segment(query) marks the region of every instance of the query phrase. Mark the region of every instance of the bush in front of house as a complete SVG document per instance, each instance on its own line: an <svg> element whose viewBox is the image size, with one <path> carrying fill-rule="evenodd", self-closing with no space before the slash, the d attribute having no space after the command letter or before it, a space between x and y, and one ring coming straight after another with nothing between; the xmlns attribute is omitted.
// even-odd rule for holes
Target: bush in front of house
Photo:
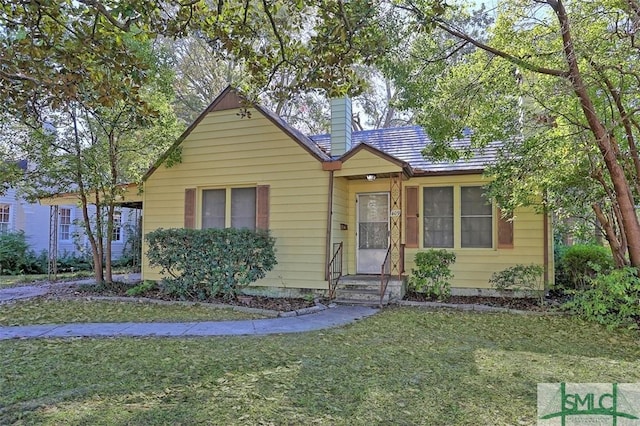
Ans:
<svg viewBox="0 0 640 426"><path fill-rule="evenodd" d="M637 269L632 267L627 267L620 269L615 269L606 273L598 272L594 279L590 279L590 287L585 290L579 290L573 291L574 295L573 299L563 305L568 310L588 320L612 327L622 327L637 328L640 317L640 280Z"/></svg>
<svg viewBox="0 0 640 426"><path fill-rule="evenodd" d="M228 228L224 229L159 229L145 235L149 246L147 253L151 266L160 267L161 273L170 275L161 282L164 291L187 300L203 300L221 296L227 299L233 299L245 287L266 275L277 263L275 255L275 240L268 231Z"/></svg>
<svg viewBox="0 0 640 426"><path fill-rule="evenodd" d="M26 236L22 230L17 232L0 232L0 275L17 275L25 273L29 262L28 257L28 252L29 246L26 240Z"/></svg>
<svg viewBox="0 0 640 426"><path fill-rule="evenodd" d="M542 303L544 295L542 287L542 277L544 270L542 266L534 264L527 265L518 264L498 272L493 273L489 281L492 287L498 291L502 292L507 291L520 292L524 292L529 295L538 295Z"/></svg>
<svg viewBox="0 0 640 426"><path fill-rule="evenodd" d="M451 293L449 280L453 277L450 267L455 262L456 258L455 253L442 249L432 249L422 252L418 252L415 257L415 266L412 270L408 281L410 290L420 293L423 293L438 300L445 300L449 297Z"/></svg>
<svg viewBox="0 0 640 426"><path fill-rule="evenodd" d="M0 275L10 275L37 274L46 273L48 261L47 252L43 251L38 254L33 250L29 249L29 245L25 234L23 230L15 232L0 232Z"/></svg>
<svg viewBox="0 0 640 426"><path fill-rule="evenodd" d="M596 270L605 274L613 269L613 258L609 249L600 245L590 244L579 244L565 247L560 258L560 265L555 266L561 269L566 277L567 281L564 285L564 289L572 289L583 290L587 288L592 278L596 277Z"/></svg>

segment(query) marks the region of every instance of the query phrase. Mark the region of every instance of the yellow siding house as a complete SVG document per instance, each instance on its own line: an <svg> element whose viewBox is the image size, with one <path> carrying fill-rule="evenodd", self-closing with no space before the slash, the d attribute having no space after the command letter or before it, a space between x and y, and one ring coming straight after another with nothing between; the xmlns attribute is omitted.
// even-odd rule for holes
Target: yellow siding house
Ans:
<svg viewBox="0 0 640 426"><path fill-rule="evenodd" d="M516 264L538 264L544 266L546 283L553 276L552 251L549 218L530 209L516 211L511 221L503 220L497 206L483 196L483 168L495 158L497 146L491 146L471 159L448 163L435 163L423 159L421 151L430 139L418 126L351 132L351 106L347 99L332 101L332 134L309 137L292 128L274 114L258 105L248 104L233 88L226 88L145 176L143 194L143 235L158 228L248 227L269 229L276 240L277 266L251 288L255 292L285 295L298 295L307 292L327 294L334 277L345 281L354 276L373 279L376 283L386 276L400 283L392 297L401 297L402 279L411 271L415 253L430 248L446 248L457 253L452 284L454 293L478 294L490 292L489 279L492 273ZM144 260L142 272L144 279L157 280L163 278ZM169 168L162 164L175 149L181 149L181 162Z"/></svg>

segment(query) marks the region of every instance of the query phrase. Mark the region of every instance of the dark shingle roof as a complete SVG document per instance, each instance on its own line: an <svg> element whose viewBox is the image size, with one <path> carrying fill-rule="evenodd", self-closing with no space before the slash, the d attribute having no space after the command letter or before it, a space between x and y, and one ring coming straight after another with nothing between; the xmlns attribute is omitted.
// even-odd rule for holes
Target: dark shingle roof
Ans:
<svg viewBox="0 0 640 426"><path fill-rule="evenodd" d="M416 173L468 172L484 170L485 166L494 162L497 158L498 149L502 144L498 142L491 143L481 150L477 149L471 149L472 154L470 158L462 158L454 162L442 161L435 162L424 158L421 152L431 141L421 126L407 126L406 127L388 128L352 132L353 149L362 142L370 145L398 159L410 164ZM330 152L330 134L310 136L312 140L319 145L323 151ZM470 147L470 139L466 138L452 142L452 148L463 149Z"/></svg>

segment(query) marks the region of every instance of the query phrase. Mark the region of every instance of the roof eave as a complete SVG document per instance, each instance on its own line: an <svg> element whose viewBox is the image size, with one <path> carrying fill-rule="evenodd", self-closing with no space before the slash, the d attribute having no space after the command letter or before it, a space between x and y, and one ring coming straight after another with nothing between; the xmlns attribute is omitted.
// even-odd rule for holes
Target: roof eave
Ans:
<svg viewBox="0 0 640 426"><path fill-rule="evenodd" d="M425 170L413 169L413 177L432 176L460 175L484 174L484 169L467 169L435 170Z"/></svg>

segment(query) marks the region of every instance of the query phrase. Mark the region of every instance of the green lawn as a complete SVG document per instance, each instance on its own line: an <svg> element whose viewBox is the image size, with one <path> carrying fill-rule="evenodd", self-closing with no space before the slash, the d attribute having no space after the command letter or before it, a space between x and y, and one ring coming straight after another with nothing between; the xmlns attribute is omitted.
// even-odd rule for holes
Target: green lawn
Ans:
<svg viewBox="0 0 640 426"><path fill-rule="evenodd" d="M346 327L311 333L262 337L26 340L0 341L0 424L131 425L198 424L244 425L273 424L370 425L535 424L536 384L540 382L640 382L640 346L637 332L612 331L572 318L556 316L528 316L429 311L405 308L393 308Z"/></svg>
<svg viewBox="0 0 640 426"><path fill-rule="evenodd" d="M218 308L205 305L168 304L143 303L132 301L121 302L109 301L30 299L0 306L0 325L18 325L64 323L109 322L149 322L212 321L251 319L264 318L264 315L235 311L230 308Z"/></svg>

